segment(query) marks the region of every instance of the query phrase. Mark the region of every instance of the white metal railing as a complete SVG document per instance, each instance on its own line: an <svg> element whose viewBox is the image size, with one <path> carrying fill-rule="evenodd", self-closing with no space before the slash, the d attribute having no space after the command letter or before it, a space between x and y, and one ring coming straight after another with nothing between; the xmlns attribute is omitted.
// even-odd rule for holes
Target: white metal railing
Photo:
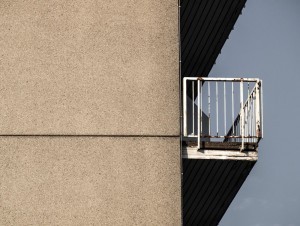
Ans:
<svg viewBox="0 0 300 226"><path fill-rule="evenodd" d="M201 141L232 142L240 142L243 151L245 142L252 143L258 143L263 136L262 81L256 78L220 78L198 77L185 77L183 80L183 135L184 139L197 139L198 148L201 148Z"/></svg>

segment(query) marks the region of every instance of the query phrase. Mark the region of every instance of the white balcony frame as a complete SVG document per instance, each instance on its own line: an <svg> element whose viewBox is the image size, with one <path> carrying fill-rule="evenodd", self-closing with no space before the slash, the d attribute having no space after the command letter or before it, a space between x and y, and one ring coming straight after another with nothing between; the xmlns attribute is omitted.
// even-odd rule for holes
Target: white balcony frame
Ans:
<svg viewBox="0 0 300 226"><path fill-rule="evenodd" d="M201 143L204 139L219 138L223 138L222 142L227 142L236 141L241 142L241 150L244 150L244 142L258 143L263 136L263 127L262 82L259 78L221 78L199 77L185 77L183 80L183 138L197 138L198 147L200 150ZM203 133L203 98L202 88L204 83L207 83L208 87L207 95L208 101L208 134ZM192 109L193 112L192 117L192 133L188 134L188 130L190 130L188 123L188 89L192 89L191 99L193 100ZM216 118L212 119L210 115L211 101L211 97L210 83L215 83L215 114ZM234 87L233 83L240 83L239 94L240 98L239 105L239 112L237 116L234 115L235 97ZM230 102L226 99L230 96L226 94L226 84L231 83L231 105L231 110L228 109L227 102ZM232 113L232 127L226 132L227 113L228 115L227 109ZM219 131L219 117L223 112L224 134ZM211 134L211 120L215 120L216 128L216 134ZM244 84L248 85L247 99L244 102ZM220 110L219 101L223 97L223 111ZM250 92L249 86L250 82L253 86L253 88ZM195 83L197 83L197 91L195 96ZM195 105L197 109L197 113L195 118ZM219 86L217 86L223 82L224 87ZM194 102L197 96L197 104ZM187 86L190 81L191 87ZM223 96L221 95L223 88Z"/></svg>

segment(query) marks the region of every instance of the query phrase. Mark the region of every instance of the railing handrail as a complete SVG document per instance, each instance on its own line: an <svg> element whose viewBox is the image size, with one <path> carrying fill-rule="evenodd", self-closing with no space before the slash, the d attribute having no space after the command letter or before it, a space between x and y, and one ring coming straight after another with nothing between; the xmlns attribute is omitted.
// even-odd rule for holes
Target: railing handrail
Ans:
<svg viewBox="0 0 300 226"><path fill-rule="evenodd" d="M207 77L185 77L183 78L186 82L186 80L190 80L197 81L197 80L204 81L208 81L225 82L242 82L240 81L247 82L260 82L262 81L258 78L227 78L219 77L221 78Z"/></svg>

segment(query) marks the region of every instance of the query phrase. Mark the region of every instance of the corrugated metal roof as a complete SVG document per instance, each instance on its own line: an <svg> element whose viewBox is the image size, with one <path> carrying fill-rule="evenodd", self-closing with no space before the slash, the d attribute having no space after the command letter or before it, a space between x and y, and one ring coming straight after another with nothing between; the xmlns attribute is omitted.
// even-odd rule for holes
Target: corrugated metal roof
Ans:
<svg viewBox="0 0 300 226"><path fill-rule="evenodd" d="M240 188L256 162L257 161L227 160L215 160L183 159L183 225L217 225L221 219Z"/></svg>
<svg viewBox="0 0 300 226"><path fill-rule="evenodd" d="M245 4L246 0L180 0L181 8L180 12L181 20L180 18L181 32L181 58L182 64L181 73L183 77L189 76L190 77L200 76L204 77L208 75L217 57L220 52Z"/></svg>

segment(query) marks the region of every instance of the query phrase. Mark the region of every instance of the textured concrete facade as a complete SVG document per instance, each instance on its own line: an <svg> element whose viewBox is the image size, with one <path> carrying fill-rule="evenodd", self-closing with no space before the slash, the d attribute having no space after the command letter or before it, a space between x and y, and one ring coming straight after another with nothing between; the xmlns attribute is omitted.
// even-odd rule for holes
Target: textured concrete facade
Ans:
<svg viewBox="0 0 300 226"><path fill-rule="evenodd" d="M0 136L0 225L180 225L181 219L180 145L179 106L178 32L178 1L168 0L159 2L150 0L132 1L69 1L65 0L49 1L17 1L1 1L0 6Z"/></svg>
<svg viewBox="0 0 300 226"><path fill-rule="evenodd" d="M0 225L179 225L180 219L180 190L178 138L131 138L87 137L81 138L71 137L67 138L63 137L10 137L0 139Z"/></svg>
<svg viewBox="0 0 300 226"><path fill-rule="evenodd" d="M148 0L136 1L78 1L61 0L57 1L2 1L0 5L0 79L0 116L1 120L0 134L112 134L179 135L178 120L179 116L178 79L178 12L177 1L152 1Z"/></svg>

